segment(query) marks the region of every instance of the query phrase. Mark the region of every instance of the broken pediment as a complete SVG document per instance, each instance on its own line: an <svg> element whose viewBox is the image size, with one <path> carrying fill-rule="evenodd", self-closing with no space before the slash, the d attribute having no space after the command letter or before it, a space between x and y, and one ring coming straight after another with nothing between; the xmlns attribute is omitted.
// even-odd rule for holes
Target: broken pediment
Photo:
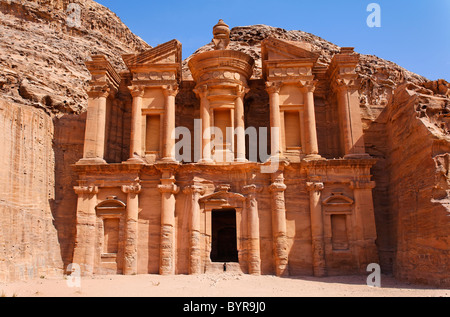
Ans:
<svg viewBox="0 0 450 317"><path fill-rule="evenodd" d="M304 59L312 61L315 63L318 59L321 53L314 51L309 43L292 41L283 40L274 38L269 38L262 41L261 46L261 53L263 61L282 60L304 60Z"/></svg>
<svg viewBox="0 0 450 317"><path fill-rule="evenodd" d="M202 197L199 201L200 204L204 204L205 210L209 210L217 208L238 208L242 207L243 202L245 198L243 195L236 193L229 192L229 188L230 187L226 186L219 187L217 192Z"/></svg>
<svg viewBox="0 0 450 317"><path fill-rule="evenodd" d="M127 67L158 64L162 64L181 63L182 59L182 46L179 41L175 39L150 49L138 54L133 54L123 55L122 57Z"/></svg>

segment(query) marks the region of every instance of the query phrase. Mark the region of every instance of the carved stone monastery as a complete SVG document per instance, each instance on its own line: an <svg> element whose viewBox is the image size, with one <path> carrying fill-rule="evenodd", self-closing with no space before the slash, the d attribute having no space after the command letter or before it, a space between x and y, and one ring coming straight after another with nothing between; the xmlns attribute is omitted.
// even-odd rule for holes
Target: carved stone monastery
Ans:
<svg viewBox="0 0 450 317"><path fill-rule="evenodd" d="M104 56L93 56L87 65L91 75L83 158L73 166L80 184L74 189L78 196L75 247L72 262L81 265L83 274L197 274L226 270L254 274L297 275L301 274L318 276L364 273L369 263L378 263L372 191L375 185L371 178L371 167L376 163L365 151L360 113L356 68L360 57L350 48L342 48L328 67L318 63L319 54L309 44L269 38L261 42L262 62L262 77L252 78L255 61L245 53L229 49L230 30L222 20L213 29L215 49L195 54L187 63L193 79L182 79L181 43L173 40L139 54L122 56L129 71L117 73ZM314 106L319 104L328 111L318 117ZM327 128L317 128L318 120L327 120ZM198 107L179 107L192 101ZM122 148L129 149L127 157L122 156ZM132 108L131 115L124 111L127 106ZM231 138L226 132L234 131Z"/></svg>

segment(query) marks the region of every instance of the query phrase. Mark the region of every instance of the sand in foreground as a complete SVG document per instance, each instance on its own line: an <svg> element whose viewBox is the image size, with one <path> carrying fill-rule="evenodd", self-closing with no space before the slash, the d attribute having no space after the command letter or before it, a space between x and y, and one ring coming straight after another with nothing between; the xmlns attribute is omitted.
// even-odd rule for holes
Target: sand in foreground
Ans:
<svg viewBox="0 0 450 317"><path fill-rule="evenodd" d="M325 278L303 277L279 278L272 276L254 276L231 273L223 273L209 275L187 276L183 275L179 276L143 275L131 276L96 276L92 278L82 278L80 287L69 287L68 280L63 278L53 279L45 278L23 282L0 284L0 296L7 297L15 296L20 297L450 297L450 290L408 284L399 282L388 276L382 276L381 288L367 287L365 276L329 277Z"/></svg>

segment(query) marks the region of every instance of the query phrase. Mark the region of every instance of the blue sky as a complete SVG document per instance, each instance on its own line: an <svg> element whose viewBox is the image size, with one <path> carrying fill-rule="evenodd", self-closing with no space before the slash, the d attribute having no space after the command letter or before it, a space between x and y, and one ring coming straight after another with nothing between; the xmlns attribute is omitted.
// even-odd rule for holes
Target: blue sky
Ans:
<svg viewBox="0 0 450 317"><path fill-rule="evenodd" d="M186 0L182 1L140 0L96 0L117 14L130 29L153 47L176 38L183 44L183 58L187 58L198 48L210 42L212 35L212 28L221 18L231 27L258 24L264 24L289 30L300 30L314 34L339 46L353 46L358 53L374 55L392 61L409 70L433 80L443 78L450 81L450 0L314 0ZM366 11L368 5L375 2L381 6L381 28L368 28L366 21L370 13Z"/></svg>

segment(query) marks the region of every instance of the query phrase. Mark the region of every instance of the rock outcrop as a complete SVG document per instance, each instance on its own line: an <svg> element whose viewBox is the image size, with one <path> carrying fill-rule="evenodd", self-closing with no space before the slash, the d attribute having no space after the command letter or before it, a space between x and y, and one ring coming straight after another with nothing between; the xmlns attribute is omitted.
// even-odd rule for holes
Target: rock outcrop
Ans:
<svg viewBox="0 0 450 317"><path fill-rule="evenodd" d="M141 51L150 47L126 27L114 13L93 1L71 1L67 0L49 1L37 0L31 1L19 0L13 1L1 0L0 5L0 49L2 53L0 57L0 92L3 98L16 102L42 108L47 112L55 114L66 113L80 113L85 110L87 103L86 85L90 77L84 63L89 60L91 55L102 54L107 56L118 70L125 68L120 56L126 53ZM69 2L80 5L80 26L69 27L68 20L71 14L67 9Z"/></svg>
<svg viewBox="0 0 450 317"><path fill-rule="evenodd" d="M81 26L70 28L67 24L69 0L48 1L2 0L0 4L0 101L0 128L2 132L0 161L3 167L0 172L0 281L35 278L63 273L64 261L72 243L74 210L65 209L64 201L70 201L75 180L71 175L70 165L78 160L84 136L84 125L83 114L87 105L87 95L85 89L90 78L85 62L93 54L103 54L109 57L117 69L123 69L121 54L138 52L150 47L127 28L114 13L93 1L69 1L79 4Z"/></svg>

